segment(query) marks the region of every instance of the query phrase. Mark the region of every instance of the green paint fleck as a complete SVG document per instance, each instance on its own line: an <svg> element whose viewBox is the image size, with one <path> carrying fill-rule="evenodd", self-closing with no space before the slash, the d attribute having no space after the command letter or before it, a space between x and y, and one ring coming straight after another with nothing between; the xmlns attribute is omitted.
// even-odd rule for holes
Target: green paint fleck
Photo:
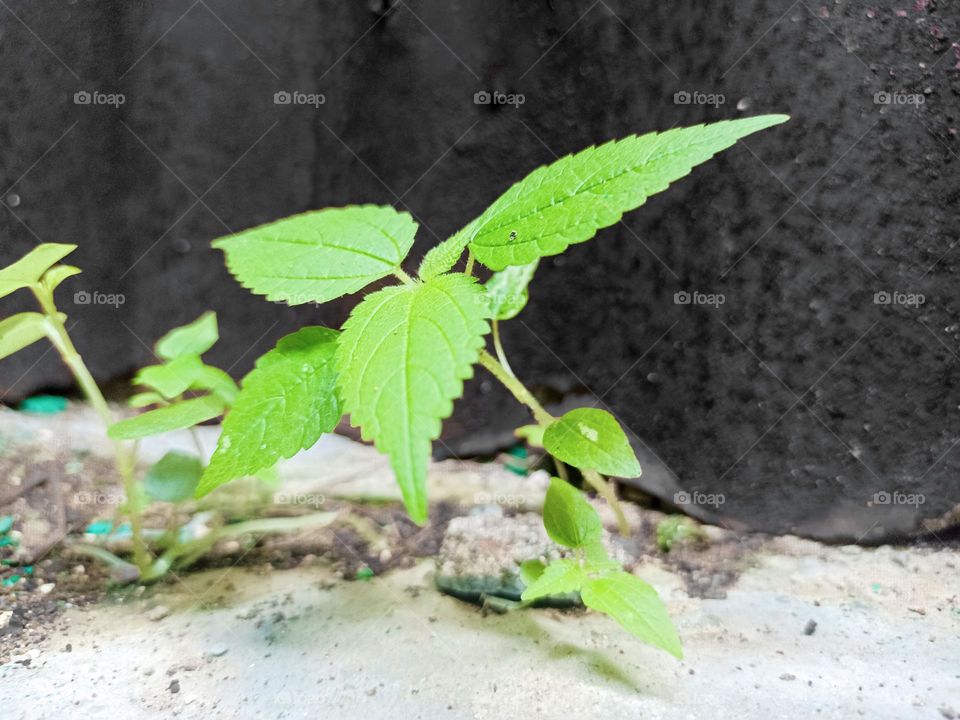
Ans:
<svg viewBox="0 0 960 720"><path fill-rule="evenodd" d="M40 414L56 414L62 412L67 408L68 402L66 398L60 396L48 395L37 395L24 400L18 405L18 409L24 412Z"/></svg>

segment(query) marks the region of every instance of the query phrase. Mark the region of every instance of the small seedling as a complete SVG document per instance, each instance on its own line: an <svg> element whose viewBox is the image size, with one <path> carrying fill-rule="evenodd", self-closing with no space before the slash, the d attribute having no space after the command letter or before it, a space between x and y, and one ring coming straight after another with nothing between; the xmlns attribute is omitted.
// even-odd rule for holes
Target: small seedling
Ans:
<svg viewBox="0 0 960 720"><path fill-rule="evenodd" d="M322 433L332 431L344 413L391 461L409 516L420 525L428 518L426 475L431 446L478 362L530 410L539 429L523 431L560 462L579 468L587 482L619 512L616 495L603 476L637 477L641 469L622 428L611 414L596 408L582 408L554 418L515 376L503 350L498 323L516 316L528 301L528 287L540 259L587 240L713 156L746 135L786 121L787 116L769 115L629 137L585 150L538 169L514 185L477 218L426 254L414 279L401 268L419 227L410 215L385 206L349 206L304 213L222 238L213 244L225 253L227 267L243 286L269 300L289 304L322 303L362 290L373 282L392 275L401 282L364 296L340 331L308 326L286 337L258 361L225 418L221 438L196 492L200 495L312 446ZM679 656L679 642L653 589L598 552L599 521L572 499L580 496L555 482L545 508L545 525L555 540L578 551L578 560L553 562L527 591L537 593L546 587L580 589L585 604L613 616L633 633ZM473 274L477 262L495 272L484 285ZM485 350L486 335L492 331L495 356ZM462 272L455 269L465 251L468 255Z"/></svg>

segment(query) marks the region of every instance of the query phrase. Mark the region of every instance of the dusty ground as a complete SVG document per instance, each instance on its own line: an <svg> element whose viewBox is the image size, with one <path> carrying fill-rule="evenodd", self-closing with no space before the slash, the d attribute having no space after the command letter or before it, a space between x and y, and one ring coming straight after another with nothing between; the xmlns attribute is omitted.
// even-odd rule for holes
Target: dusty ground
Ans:
<svg viewBox="0 0 960 720"><path fill-rule="evenodd" d="M30 499L49 485L49 472L11 503L22 538L36 537L33 574L0 591L0 613L10 613L0 635L0 704L4 718L100 717L263 718L333 717L412 718L576 717L751 718L787 717L954 718L960 710L960 554L950 540L921 547L831 547L797 539L738 535L726 529L707 528L708 541L661 552L653 539L659 512L631 510L632 538L618 541L622 559L662 592L683 640L687 658L681 662L632 639L605 617L579 610L533 610L497 615L438 593L433 585L434 561L450 519L500 504L505 521L538 507L546 484L543 475L520 477L497 463L483 465L446 461L431 468L432 523L420 530L404 519L386 462L369 447L331 436L281 469L284 481L271 499L268 514L339 508L342 518L331 528L220 548L198 568L153 586L104 591L106 577L100 565L23 531L23 517L56 529L59 510ZM0 411L0 436L8 443L4 458L17 457L15 440L55 437L59 455L87 447L89 468L103 448L82 412L40 419ZM145 459L156 459L168 447L189 447L189 439L175 434L145 448ZM63 512L67 527L87 521L88 503ZM211 448L217 430L205 428L200 442ZM22 477L39 477L28 463Z"/></svg>

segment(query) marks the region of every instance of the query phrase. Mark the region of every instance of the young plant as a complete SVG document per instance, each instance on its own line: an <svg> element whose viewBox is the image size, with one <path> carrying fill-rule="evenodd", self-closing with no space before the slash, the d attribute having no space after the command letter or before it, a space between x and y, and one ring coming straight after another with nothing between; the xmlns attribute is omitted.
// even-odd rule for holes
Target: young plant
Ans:
<svg viewBox="0 0 960 720"><path fill-rule="evenodd" d="M589 239L717 153L746 135L786 121L786 115L769 115L627 137L562 158L519 181L470 224L426 253L415 280L401 268L419 227L409 214L382 206L351 206L308 212L222 238L213 244L225 253L228 268L243 286L271 301L293 304L330 302L392 274L401 283L370 293L356 306L340 331L308 326L282 339L244 380L232 410L225 415L222 436L198 487L198 496L313 445L322 433L332 431L345 412L368 440L389 456L408 514L419 525L427 520L426 474L431 446L478 362L530 410L539 429L531 433L559 461L580 468L586 481L618 509L617 498L603 476L636 477L641 469L622 429L612 415L596 408L583 408L553 418L511 371L500 342L498 323L521 311L538 260ZM650 599L652 588L611 567L581 564L576 574L567 564L545 571L545 579L574 573L588 605L618 617L628 629L649 641L653 636L640 625L669 623ZM584 509L572 502L547 503L548 529L583 523ZM472 276L477 262L496 272L484 286ZM597 545L586 535L570 546L586 552ZM483 348L492 324L495 357ZM661 646L679 652L672 639L661 632ZM468 255L463 273L453 270L465 251Z"/></svg>

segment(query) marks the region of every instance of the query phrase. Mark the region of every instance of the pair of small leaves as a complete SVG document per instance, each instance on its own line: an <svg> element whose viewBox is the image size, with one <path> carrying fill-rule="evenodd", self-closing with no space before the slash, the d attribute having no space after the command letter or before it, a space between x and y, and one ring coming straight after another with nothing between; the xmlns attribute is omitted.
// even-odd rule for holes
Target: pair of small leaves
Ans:
<svg viewBox="0 0 960 720"><path fill-rule="evenodd" d="M148 387L149 391L136 394L129 401L132 407L143 407L157 403L162 406L115 424L107 431L110 437L121 440L137 439L165 432L188 428L219 416L235 399L239 390L227 373L203 362L200 355L210 349L219 338L216 314L208 311L192 323L173 329L155 344L155 354L167 362L143 368L135 377L134 384ZM210 394L184 400L179 399L188 390L206 392Z"/></svg>
<svg viewBox="0 0 960 720"><path fill-rule="evenodd" d="M35 247L18 261L0 271L0 299L19 289L38 285L49 272L46 284L54 288L67 277L80 272L71 266L54 266L63 258L77 248L74 244L46 243Z"/></svg>
<svg viewBox="0 0 960 720"><path fill-rule="evenodd" d="M610 558L602 544L602 524L597 513L580 492L562 480L553 478L545 500L543 515L547 534L558 544L577 550L583 559L561 559L544 568L525 563L521 575L528 586L521 595L523 602L532 602L543 597L579 592L585 605L610 616L635 636L682 659L682 651L679 639L664 605L654 589L641 579L622 570L619 564Z"/></svg>

